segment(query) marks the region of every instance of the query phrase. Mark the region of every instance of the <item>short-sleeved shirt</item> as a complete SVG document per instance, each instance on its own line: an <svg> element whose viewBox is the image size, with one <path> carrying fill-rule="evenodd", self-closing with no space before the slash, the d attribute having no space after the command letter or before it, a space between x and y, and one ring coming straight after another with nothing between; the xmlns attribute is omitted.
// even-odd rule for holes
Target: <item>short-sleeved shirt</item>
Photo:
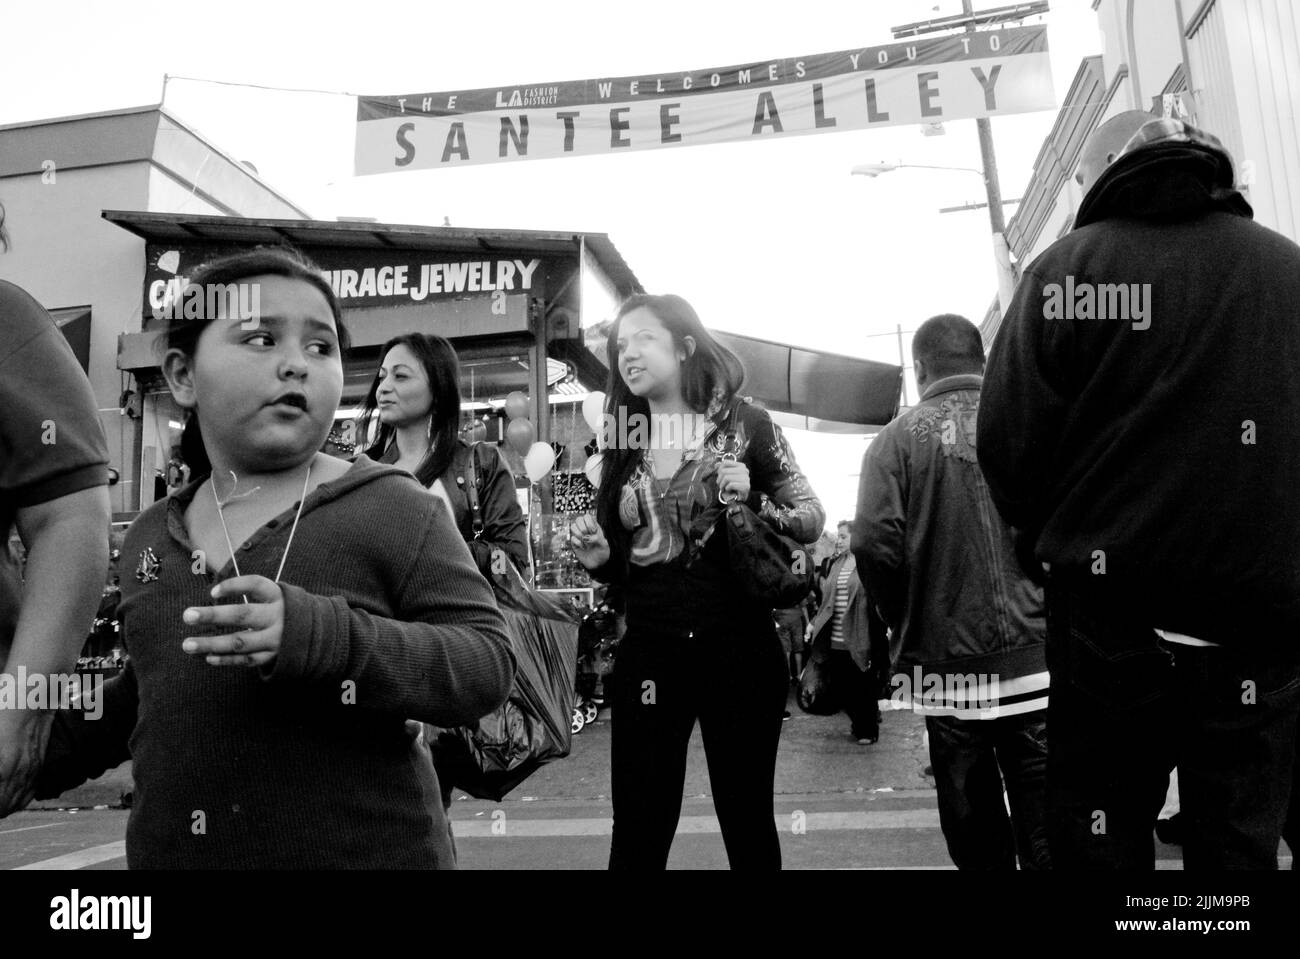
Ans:
<svg viewBox="0 0 1300 959"><path fill-rule="evenodd" d="M108 449L92 389L71 348L47 311L31 296L13 284L0 280L0 530L6 538L19 509L45 503L85 489L107 484ZM17 599L21 594L17 572L5 553L0 559L0 648L7 647L17 616Z"/></svg>

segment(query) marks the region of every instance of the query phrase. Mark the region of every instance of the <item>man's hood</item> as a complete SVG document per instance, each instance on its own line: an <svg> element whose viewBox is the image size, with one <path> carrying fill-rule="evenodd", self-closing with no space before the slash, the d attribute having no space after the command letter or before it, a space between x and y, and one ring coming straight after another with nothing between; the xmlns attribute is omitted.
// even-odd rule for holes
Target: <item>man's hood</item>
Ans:
<svg viewBox="0 0 1300 959"><path fill-rule="evenodd" d="M1180 220L1216 210L1253 218L1253 209L1235 186L1235 174L1231 157L1218 138L1176 119L1157 119L1142 126L1085 196L1075 221L1075 228L1112 218Z"/></svg>

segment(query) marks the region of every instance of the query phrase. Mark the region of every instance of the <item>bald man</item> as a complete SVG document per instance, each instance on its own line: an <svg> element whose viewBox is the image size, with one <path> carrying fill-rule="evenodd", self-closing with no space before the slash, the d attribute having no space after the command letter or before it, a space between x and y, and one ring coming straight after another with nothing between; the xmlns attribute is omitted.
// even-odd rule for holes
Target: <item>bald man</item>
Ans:
<svg viewBox="0 0 1300 959"><path fill-rule="evenodd" d="M1052 689L1047 718L1050 851L1053 868L1154 869L1153 829L1173 766L1178 767L1186 869L1274 869L1290 788L1300 700L1300 500L1293 493L1300 457L1294 431L1300 409L1300 246L1253 222L1251 207L1236 189L1232 159L1216 139L1179 121L1129 112L1104 123L1084 147L1078 177L1086 192L1070 231L1027 268L991 350L978 419L977 456L997 509L1029 542L1035 574L1047 569L1047 657Z"/></svg>

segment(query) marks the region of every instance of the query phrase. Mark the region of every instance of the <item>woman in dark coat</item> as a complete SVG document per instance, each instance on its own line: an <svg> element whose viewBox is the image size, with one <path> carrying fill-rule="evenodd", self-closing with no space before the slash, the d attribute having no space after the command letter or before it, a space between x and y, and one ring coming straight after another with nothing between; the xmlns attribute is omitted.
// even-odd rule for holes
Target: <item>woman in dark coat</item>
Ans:
<svg viewBox="0 0 1300 959"><path fill-rule="evenodd" d="M500 549L526 577L530 565L526 521L516 498L514 481L498 450L490 444L468 445L456 435L460 416L459 362L452 344L440 336L411 333L390 340L381 351L381 365L362 405L358 435L366 438L377 420L379 433L365 454L377 462L394 464L411 472L421 484L449 502L459 530L484 576L492 570L492 551ZM479 511L476 518L467 483L472 449Z"/></svg>

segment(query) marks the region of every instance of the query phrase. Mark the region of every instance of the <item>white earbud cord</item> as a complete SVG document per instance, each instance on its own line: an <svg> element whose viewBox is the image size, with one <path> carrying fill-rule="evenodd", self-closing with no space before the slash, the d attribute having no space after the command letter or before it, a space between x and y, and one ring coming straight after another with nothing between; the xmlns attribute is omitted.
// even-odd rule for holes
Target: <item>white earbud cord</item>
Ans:
<svg viewBox="0 0 1300 959"><path fill-rule="evenodd" d="M309 461L304 481L303 488L289 537L280 562L274 581L278 583L288 556L305 501L306 494L310 476L311 466ZM211 485L214 501L230 555L236 577L243 575L240 571L233 546L224 517L222 503L217 497L214 481ZM243 602L249 603L247 596L243 596Z"/></svg>

